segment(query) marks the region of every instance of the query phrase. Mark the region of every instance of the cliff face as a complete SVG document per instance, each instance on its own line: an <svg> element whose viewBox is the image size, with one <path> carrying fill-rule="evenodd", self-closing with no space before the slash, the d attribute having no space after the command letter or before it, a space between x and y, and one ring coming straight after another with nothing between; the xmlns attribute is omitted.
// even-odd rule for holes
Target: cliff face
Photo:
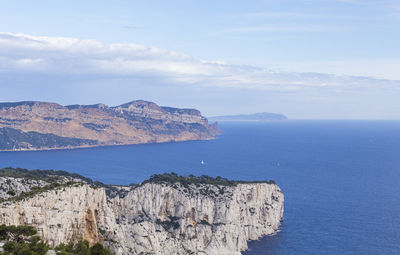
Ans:
<svg viewBox="0 0 400 255"><path fill-rule="evenodd" d="M187 185L178 183L171 184L150 182L136 187L123 187L125 195L112 197L106 195L106 190L102 187L94 187L86 183L77 183L66 185L20 200L8 200L0 204L0 224L15 225L25 224L35 226L42 237L51 245L86 239L91 243L102 242L118 254L155 254L159 255L178 254L187 254L238 255L247 248L247 240L257 239L264 235L273 233L279 226L283 213L283 194L277 185L270 183L241 183L234 185L191 184Z"/></svg>
<svg viewBox="0 0 400 255"><path fill-rule="evenodd" d="M181 109L166 107L161 107L153 103L140 100L114 107L109 107L103 104L91 105L77 105L63 106L54 103L36 102L0 103L0 150L18 150L85 147L106 145L129 144L207 139L213 138L219 131L216 125L209 125L207 119L202 116L198 110L190 109Z"/></svg>
<svg viewBox="0 0 400 255"><path fill-rule="evenodd" d="M120 240L119 243L108 242L107 244L120 254L210 254L233 255L247 249L247 240L255 240L264 235L271 234L278 228L283 212L283 196L279 188L274 184L239 184L234 187L221 187L209 185L192 186L185 188L180 185L170 186L166 185L149 183L137 188L122 199L115 199L112 204L120 231L116 233L124 233L124 238L111 235L113 240Z"/></svg>
<svg viewBox="0 0 400 255"><path fill-rule="evenodd" d="M89 185L84 184L46 192L38 195L34 197L15 202L5 202L0 205L0 223L8 225L30 225L36 227L40 236L51 246L55 246L62 242L67 243L70 241L76 241L84 238L93 244L99 240L97 224L103 223L106 220L104 214L106 207L106 197L103 189L92 189Z"/></svg>

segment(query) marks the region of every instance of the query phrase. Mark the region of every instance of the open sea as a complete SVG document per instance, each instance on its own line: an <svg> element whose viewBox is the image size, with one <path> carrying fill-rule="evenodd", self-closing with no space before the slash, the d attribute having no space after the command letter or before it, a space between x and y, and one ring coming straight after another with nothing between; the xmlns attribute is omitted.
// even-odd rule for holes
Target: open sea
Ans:
<svg viewBox="0 0 400 255"><path fill-rule="evenodd" d="M153 174L173 171L182 174L221 176L233 179L250 180L275 180L282 189L285 196L285 209L283 222L278 233L249 243L249 250L243 254L250 255L279 254L400 254L400 122L392 121L286 121L265 123L221 123L220 127L224 132L216 140L93 148L85 149L32 152L0 152L0 167L12 166L33 169L54 169L75 172L105 183L124 184L141 182Z"/></svg>

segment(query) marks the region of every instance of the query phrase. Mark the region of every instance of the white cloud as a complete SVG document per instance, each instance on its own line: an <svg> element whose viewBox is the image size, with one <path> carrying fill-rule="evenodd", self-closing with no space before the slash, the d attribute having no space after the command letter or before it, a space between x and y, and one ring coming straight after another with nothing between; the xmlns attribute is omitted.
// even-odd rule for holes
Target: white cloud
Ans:
<svg viewBox="0 0 400 255"><path fill-rule="evenodd" d="M380 86L392 87L400 86L398 81L378 80L379 79L312 73L299 73L268 70L252 66L245 66L231 65L219 60L198 60L188 55L155 47L151 47L130 43L121 43L105 44L95 40L83 40L75 38L53 37L35 36L22 34L0 33L0 72L22 74L26 72L41 74L62 75L91 75L131 77L139 76L159 77L161 86L165 79L185 84L193 84L200 87L239 88L278 91L293 91L301 89L323 89L348 90Z"/></svg>
<svg viewBox="0 0 400 255"><path fill-rule="evenodd" d="M314 61L308 62L304 61L300 62L294 62L288 63L283 67L289 70L306 71L311 69L317 72L326 72L346 75L359 76L366 76L378 77L382 79L389 79L396 80L400 79L400 74L398 68L400 65L400 59L376 59L372 60L366 59L356 59L358 60L334 61Z"/></svg>

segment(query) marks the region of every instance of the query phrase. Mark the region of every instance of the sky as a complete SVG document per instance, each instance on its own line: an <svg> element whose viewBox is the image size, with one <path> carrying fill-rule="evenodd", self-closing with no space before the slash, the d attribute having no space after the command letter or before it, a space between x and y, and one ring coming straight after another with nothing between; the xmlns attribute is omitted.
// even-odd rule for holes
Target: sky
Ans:
<svg viewBox="0 0 400 255"><path fill-rule="evenodd" d="M0 0L0 101L16 101L35 100L57 102L61 104L92 104L101 102L110 105L117 105L137 99L153 101L161 105L199 109L206 116L268 112L282 113L293 119L400 119L400 0L251 0L245 1L227 0L187 0L153 1L118 0L108 1Z"/></svg>

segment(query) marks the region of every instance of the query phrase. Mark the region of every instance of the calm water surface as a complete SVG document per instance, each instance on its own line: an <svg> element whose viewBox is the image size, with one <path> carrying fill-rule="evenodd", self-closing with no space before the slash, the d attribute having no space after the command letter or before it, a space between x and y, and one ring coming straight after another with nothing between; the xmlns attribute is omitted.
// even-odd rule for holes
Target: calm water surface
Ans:
<svg viewBox="0 0 400 255"><path fill-rule="evenodd" d="M32 169L58 169L72 171L106 183L128 184L142 181L154 173L172 171L182 174L205 174L213 176L221 175L228 178L250 180L274 179L282 189L285 195L285 208L284 219L279 233L250 243L250 249L245 255L284 254L400 254L400 122L346 121L290 121L267 123L226 123L219 125L225 132L215 140L174 143L125 146L39 152L0 152L0 166L22 167ZM205 165L199 164L204 159Z"/></svg>

